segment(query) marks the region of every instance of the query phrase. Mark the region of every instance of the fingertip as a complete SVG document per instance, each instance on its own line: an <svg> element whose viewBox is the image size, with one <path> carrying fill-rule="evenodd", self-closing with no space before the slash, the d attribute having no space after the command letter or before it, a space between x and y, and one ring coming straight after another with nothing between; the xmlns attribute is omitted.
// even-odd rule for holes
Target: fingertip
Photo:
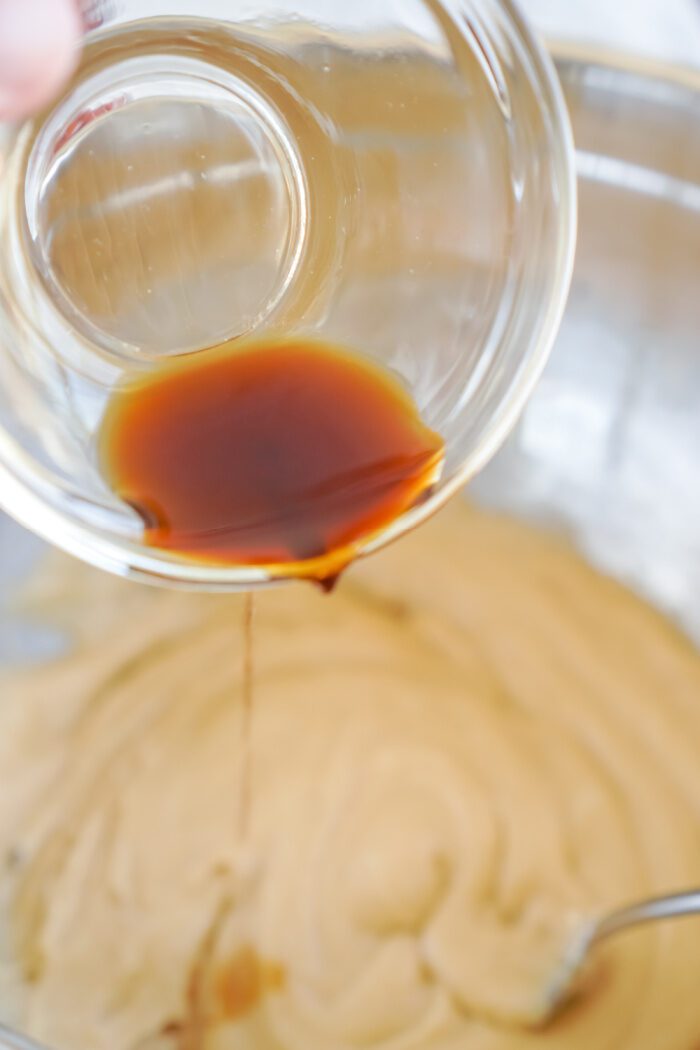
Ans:
<svg viewBox="0 0 700 1050"><path fill-rule="evenodd" d="M0 0L0 120L20 120L45 105L57 91L70 74L77 60L80 45L81 27L76 0Z"/></svg>

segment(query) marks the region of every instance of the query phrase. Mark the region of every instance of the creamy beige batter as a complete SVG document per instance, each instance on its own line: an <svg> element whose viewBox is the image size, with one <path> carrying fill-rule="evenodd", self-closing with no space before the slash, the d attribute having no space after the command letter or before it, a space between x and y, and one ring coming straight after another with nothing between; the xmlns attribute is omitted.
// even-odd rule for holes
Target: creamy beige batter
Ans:
<svg viewBox="0 0 700 1050"><path fill-rule="evenodd" d="M352 570L329 599L302 585L263 595L257 603L250 838L239 842L241 741L241 599L188 596L130 586L61 560L37 588L33 606L59 608L80 638L75 655L5 681L0 708L0 853L2 897L0 992L2 1017L65 1050L360 1050L696 1050L700 1043L700 919L629 934L600 951L588 988L576 1005L545 1031L528 1026L569 934L581 918L643 895L700 885L700 655L644 603L588 568L566 544L514 523L458 506L381 556Z"/></svg>

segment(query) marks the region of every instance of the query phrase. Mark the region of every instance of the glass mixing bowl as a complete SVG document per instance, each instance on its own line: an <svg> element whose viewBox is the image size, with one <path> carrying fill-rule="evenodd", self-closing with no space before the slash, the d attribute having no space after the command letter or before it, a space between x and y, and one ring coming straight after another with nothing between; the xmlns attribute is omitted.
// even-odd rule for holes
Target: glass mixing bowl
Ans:
<svg viewBox="0 0 700 1050"><path fill-rule="evenodd" d="M97 467L95 435L111 390L127 376L145 373L166 355L190 353L228 340L262 338L268 333L312 337L354 348L388 367L409 389L426 423L446 440L443 475L427 498L382 532L363 538L358 554L376 549L426 518L487 461L511 428L541 372L559 323L569 283L575 232L575 180L568 122L553 68L511 0L368 0L344 6L318 0L181 0L114 0L90 4L83 62L60 99L36 119L9 132L0 165L0 505L43 537L103 568L156 581L207 588L251 587L285 575L285 569L207 566L145 545L142 520L108 489Z"/></svg>
<svg viewBox="0 0 700 1050"><path fill-rule="evenodd" d="M558 343L538 389L508 444L469 491L471 497L570 531L591 559L615 577L634 587L679 621L700 641L700 503L698 499L700 359L696 335L700 329L700 303L696 294L700 271L700 81L697 75L606 64L592 55L559 53L558 65L577 136L582 229L571 297ZM65 640L47 620L30 624L11 604L10 595L45 554L44 544L6 518L0 520L0 664L43 661L60 652ZM40 1050L33 1041L2 1030L0 1040L3 1050Z"/></svg>

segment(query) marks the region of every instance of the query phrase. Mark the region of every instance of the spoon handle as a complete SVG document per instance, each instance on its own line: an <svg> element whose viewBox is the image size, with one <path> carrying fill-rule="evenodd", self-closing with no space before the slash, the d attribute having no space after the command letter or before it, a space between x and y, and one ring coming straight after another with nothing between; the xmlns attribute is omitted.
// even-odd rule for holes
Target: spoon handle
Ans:
<svg viewBox="0 0 700 1050"><path fill-rule="evenodd" d="M607 915L598 922L594 930L591 941L596 942L627 928L654 921L696 914L700 914L700 889L653 898L620 909Z"/></svg>

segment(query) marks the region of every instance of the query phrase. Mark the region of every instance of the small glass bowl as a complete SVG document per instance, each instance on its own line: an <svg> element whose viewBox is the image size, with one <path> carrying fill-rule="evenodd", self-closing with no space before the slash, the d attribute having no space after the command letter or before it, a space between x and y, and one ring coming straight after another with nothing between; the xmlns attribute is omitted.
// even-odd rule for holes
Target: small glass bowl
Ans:
<svg viewBox="0 0 700 1050"><path fill-rule="evenodd" d="M409 389L426 423L446 440L444 471L427 498L383 530L357 543L357 556L372 552L426 519L485 464L510 431L543 368L564 308L574 254L576 202L572 138L553 66L511 0L360 0L349 7L322 0L107 0L89 5L83 61L61 97L36 119L7 130L0 165L0 505L26 526L77 556L118 574L202 589L249 588L291 575L288 566L209 565L146 545L141 520L109 490L97 467L96 436L111 390L126 378L153 369L164 356L193 353L222 342L285 334L321 339L360 351L394 372Z"/></svg>

